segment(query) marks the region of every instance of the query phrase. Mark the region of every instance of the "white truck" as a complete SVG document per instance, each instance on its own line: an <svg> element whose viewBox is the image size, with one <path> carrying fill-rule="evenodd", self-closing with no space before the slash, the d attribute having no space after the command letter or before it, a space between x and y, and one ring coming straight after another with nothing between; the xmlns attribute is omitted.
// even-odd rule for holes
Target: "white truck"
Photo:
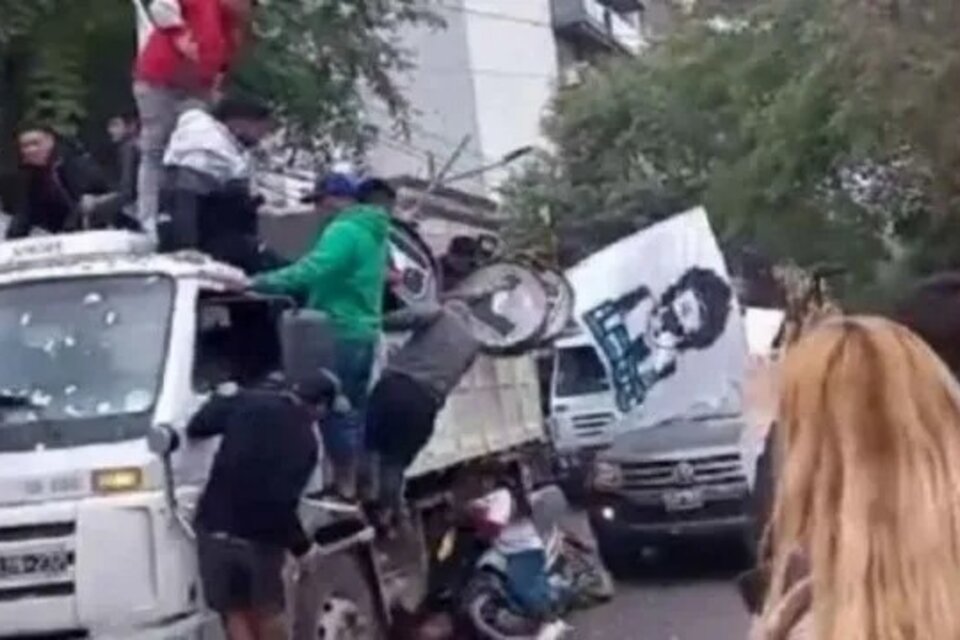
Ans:
<svg viewBox="0 0 960 640"><path fill-rule="evenodd" d="M246 292L244 274L197 254L154 255L140 237L122 232L100 231L0 243L0 637L191 638L217 637L217 622L204 606L188 523L216 442L198 446L185 442L168 458L157 457L148 446L148 436L164 433L162 425L178 433L213 388L281 358L276 320L287 302ZM466 462L541 441L542 426L533 358L481 360L449 401L436 436L416 464L413 475L440 474ZM348 561L347 552L369 532L332 529L324 534L333 561ZM362 607L382 605L376 571L360 576ZM321 575L330 584L345 577L343 565ZM315 638L326 620L299 634ZM381 630L357 637L383 638Z"/></svg>
<svg viewBox="0 0 960 640"><path fill-rule="evenodd" d="M553 347L553 364L549 388L549 432L556 454L557 471L569 496L579 496L586 487L586 475L592 464L592 457L612 443L620 414L617 408L608 374L589 336L577 327L567 331L556 340Z"/></svg>

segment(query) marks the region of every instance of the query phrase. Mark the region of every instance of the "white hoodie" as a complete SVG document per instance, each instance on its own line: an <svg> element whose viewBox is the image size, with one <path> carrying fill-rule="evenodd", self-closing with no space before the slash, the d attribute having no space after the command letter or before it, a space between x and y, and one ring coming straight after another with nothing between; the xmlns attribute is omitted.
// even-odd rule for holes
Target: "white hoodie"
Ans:
<svg viewBox="0 0 960 640"><path fill-rule="evenodd" d="M252 165L250 153L243 147L226 126L202 109L189 109L182 114L172 135L164 157L164 166L185 168L190 169L211 177L221 184L241 180L249 180L252 176Z"/></svg>

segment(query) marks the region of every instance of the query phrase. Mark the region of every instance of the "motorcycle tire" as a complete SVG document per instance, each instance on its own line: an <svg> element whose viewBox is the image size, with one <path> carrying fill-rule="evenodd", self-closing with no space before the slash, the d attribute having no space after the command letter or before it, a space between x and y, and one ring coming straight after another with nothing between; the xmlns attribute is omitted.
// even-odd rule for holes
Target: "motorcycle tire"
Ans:
<svg viewBox="0 0 960 640"><path fill-rule="evenodd" d="M507 601L501 577L490 571L480 571L470 582L465 589L461 607L461 614L466 620L478 640L535 640L541 625L524 619L511 611Z"/></svg>

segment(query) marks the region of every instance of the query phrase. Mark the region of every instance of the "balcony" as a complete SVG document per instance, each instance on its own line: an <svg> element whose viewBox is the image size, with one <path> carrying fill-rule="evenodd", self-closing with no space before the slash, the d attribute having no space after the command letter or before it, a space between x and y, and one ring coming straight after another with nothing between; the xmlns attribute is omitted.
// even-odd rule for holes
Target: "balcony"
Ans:
<svg viewBox="0 0 960 640"><path fill-rule="evenodd" d="M645 3L641 0L598 0L600 4L607 6L621 13L629 13L641 11L645 10Z"/></svg>
<svg viewBox="0 0 960 640"><path fill-rule="evenodd" d="M610 6L612 0L552 0L552 17L554 30L561 36L590 47L631 54L635 54L640 51L643 41L638 23L631 21Z"/></svg>

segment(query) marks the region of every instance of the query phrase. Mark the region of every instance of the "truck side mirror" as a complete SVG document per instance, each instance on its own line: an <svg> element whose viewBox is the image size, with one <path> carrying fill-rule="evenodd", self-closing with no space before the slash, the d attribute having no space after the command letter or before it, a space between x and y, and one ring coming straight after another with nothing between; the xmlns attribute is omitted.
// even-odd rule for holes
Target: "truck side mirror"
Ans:
<svg viewBox="0 0 960 640"><path fill-rule="evenodd" d="M179 434L169 425L161 424L153 427L150 431L147 437L147 441L149 450L158 456L164 458L168 457L179 448L180 440Z"/></svg>

